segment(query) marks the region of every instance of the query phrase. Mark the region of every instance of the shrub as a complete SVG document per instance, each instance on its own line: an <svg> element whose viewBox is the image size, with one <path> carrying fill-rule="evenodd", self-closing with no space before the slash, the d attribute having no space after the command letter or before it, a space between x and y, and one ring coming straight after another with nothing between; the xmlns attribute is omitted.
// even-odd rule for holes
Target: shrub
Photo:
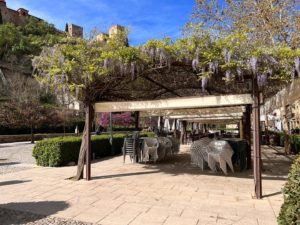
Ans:
<svg viewBox="0 0 300 225"><path fill-rule="evenodd" d="M289 137L290 138L291 150L294 154L298 154L300 151L300 135L296 134L290 134ZM275 132L269 131L269 133L277 138L275 139L279 141L279 146L284 147L285 140L284 133L282 132Z"/></svg>
<svg viewBox="0 0 300 225"><path fill-rule="evenodd" d="M281 205L281 210L279 215L278 218L278 223L282 225L293 225L300 224L300 157L298 157L293 164L290 172L288 176L288 180L283 190L284 196L284 202L282 206Z"/></svg>
<svg viewBox="0 0 300 225"><path fill-rule="evenodd" d="M26 134L30 134L31 130L30 127L16 127L16 128L5 126L1 126L0 124L0 135L13 135ZM51 126L45 125L44 126L37 128L33 131L37 134L52 133L63 133L64 131L64 127L61 125L55 125ZM66 133L74 133L76 126L78 126L79 130L82 132L84 128L84 121L80 120L81 121L75 121L71 124L65 127L65 128Z"/></svg>
<svg viewBox="0 0 300 225"><path fill-rule="evenodd" d="M36 160L37 165L42 166L46 166L55 167L64 166L71 162L77 162L78 160L81 143L81 137L59 137L57 138L52 138L43 140L36 143L33 150L33 156ZM92 155L96 158L100 158L108 156L121 154L124 138L127 134L113 134L113 143L111 147L110 140L110 136L107 134L97 136L92 136L91 151ZM150 132L145 133L141 133L141 137L154 136L154 134Z"/></svg>

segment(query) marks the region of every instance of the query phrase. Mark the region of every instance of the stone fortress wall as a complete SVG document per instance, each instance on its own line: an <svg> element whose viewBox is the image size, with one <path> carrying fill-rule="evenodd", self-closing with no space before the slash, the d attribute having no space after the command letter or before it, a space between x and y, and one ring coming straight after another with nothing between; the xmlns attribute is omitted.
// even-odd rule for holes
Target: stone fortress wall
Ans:
<svg viewBox="0 0 300 225"><path fill-rule="evenodd" d="M12 23L18 26L24 26L26 23L28 17L33 17L41 21L43 20L39 18L32 15L30 15L28 10L23 8L19 8L18 10L14 10L7 7L6 0L0 0L0 24L8 23ZM71 36L76 37L83 37L83 28L77 25L71 24L67 24L67 27L66 32L68 32ZM58 31L61 32L63 31Z"/></svg>
<svg viewBox="0 0 300 225"><path fill-rule="evenodd" d="M29 10L22 8L17 9L19 10L14 10L7 7L6 0L0 0L0 24L8 23L12 23L18 26L24 26L26 23L28 17L33 17L41 21L42 21L42 19L29 14ZM124 32L125 30L124 26L118 25L114 25L109 28L109 29L108 33L106 33L102 32L97 35L97 41L102 42L106 42L109 38L116 34L120 32ZM70 36L75 37L83 37L83 27L73 24L68 24L67 22L65 32L69 33ZM63 31L59 31L57 32L61 32Z"/></svg>

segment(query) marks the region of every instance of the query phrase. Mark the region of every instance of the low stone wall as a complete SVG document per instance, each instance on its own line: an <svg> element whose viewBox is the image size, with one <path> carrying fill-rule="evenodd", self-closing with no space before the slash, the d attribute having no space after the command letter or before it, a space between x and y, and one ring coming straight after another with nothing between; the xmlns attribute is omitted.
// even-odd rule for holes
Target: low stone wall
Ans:
<svg viewBox="0 0 300 225"><path fill-rule="evenodd" d="M0 135L0 143L4 143L19 142L24 142L31 141L31 136L30 134L26 134L24 135ZM36 134L35 133L34 138L37 142L37 140L41 140L47 138L64 136L76 136L76 134L72 133L60 134L62 133L56 133L52 134Z"/></svg>

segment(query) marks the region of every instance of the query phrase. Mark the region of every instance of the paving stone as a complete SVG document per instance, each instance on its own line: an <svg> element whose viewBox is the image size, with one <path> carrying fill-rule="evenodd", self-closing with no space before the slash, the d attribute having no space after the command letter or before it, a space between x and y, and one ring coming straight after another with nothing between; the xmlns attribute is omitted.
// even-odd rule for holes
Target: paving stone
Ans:
<svg viewBox="0 0 300 225"><path fill-rule="evenodd" d="M76 172L76 167L50 168L36 167L10 173L0 174L1 195L0 200L0 208L5 208L0 217L11 221L16 220L20 223L29 223L25 216L33 217L31 224L87 224L92 223L106 225L125 225L170 224L174 225L213 224L241 224L245 225L276 224L276 216L278 215L283 198L280 192L287 176L277 169L283 170L278 166L283 160L284 166L288 163L284 156L275 156L276 151L266 147L262 147L264 167L268 173L263 174L263 187L265 198L261 200L252 199L254 190L251 170L226 176L220 173L215 174L207 170L202 173L201 169L190 166L189 146L182 146L180 154L158 164L135 164L129 163L123 164L120 156L92 163L92 181L81 180L77 182L65 180ZM268 163L267 158L273 158L279 162L273 163ZM62 208L57 207L57 202L67 206ZM36 205L42 204L41 208L33 205ZM21 148L20 144L15 148Z"/></svg>

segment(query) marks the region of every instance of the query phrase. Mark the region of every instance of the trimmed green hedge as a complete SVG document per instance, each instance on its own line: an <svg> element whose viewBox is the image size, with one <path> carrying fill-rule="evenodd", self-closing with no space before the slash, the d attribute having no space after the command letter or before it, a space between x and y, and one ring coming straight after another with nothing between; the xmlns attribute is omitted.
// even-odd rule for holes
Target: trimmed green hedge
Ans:
<svg viewBox="0 0 300 225"><path fill-rule="evenodd" d="M57 138L52 138L43 140L36 143L33 150L33 156L36 160L37 165L42 166L58 167L67 165L71 162L77 163L81 144L81 137L59 137ZM92 136L91 150L92 154L96 158L100 158L108 156L121 154L124 138L127 134L113 134L113 146L111 147L108 134L104 134L102 135ZM154 133L141 133L141 137L154 136Z"/></svg>
<svg viewBox="0 0 300 225"><path fill-rule="evenodd" d="M31 131L30 127L16 127L4 126L0 126L0 135L14 135L29 134L32 132ZM64 127L61 125L51 125L53 126L44 125L44 126L33 129L36 134L55 133L64 133ZM66 133L74 133L76 127L77 125L79 129L82 133L84 126L85 122L80 120L81 121L74 122L71 124L66 126L65 129Z"/></svg>
<svg viewBox="0 0 300 225"><path fill-rule="evenodd" d="M298 157L293 164L290 173L289 172L288 180L283 190L284 196L284 202L282 206L281 205L281 210L279 215L278 218L278 223L281 225L296 225L300 224L300 157Z"/></svg>

